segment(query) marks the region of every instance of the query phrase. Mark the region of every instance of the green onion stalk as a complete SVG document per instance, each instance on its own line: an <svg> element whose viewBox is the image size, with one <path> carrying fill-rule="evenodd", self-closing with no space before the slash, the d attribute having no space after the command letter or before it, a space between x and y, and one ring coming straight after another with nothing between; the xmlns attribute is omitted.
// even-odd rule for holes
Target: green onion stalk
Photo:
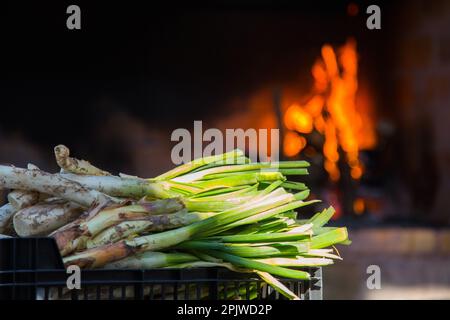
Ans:
<svg viewBox="0 0 450 320"><path fill-rule="evenodd" d="M257 163L250 162L239 149L231 152L216 156L202 158L191 161L155 178L145 179L130 176L94 175L83 175L66 172L59 174L65 179L78 183L87 188L115 197L138 199L145 197L149 199L159 199L179 197L184 200L189 210L196 211L213 211L220 212L250 200L254 196L258 194L258 185L268 185L277 180L280 187L284 182L288 187L298 191L307 190L306 186L288 182L285 177L292 175L303 175L308 173L306 168L310 165L305 161L289 161Z"/></svg>
<svg viewBox="0 0 450 320"><path fill-rule="evenodd" d="M188 240L197 235L212 229L217 229L261 212L272 211L272 216L284 211L287 205L291 211L289 203L295 200L295 196L289 193L281 194L276 190L261 198L236 207L222 212L216 215L180 228L139 237L132 240L122 240L116 243L110 245L102 246L86 251L68 258L68 261L72 263L76 262L82 266L86 266L95 267L104 265L105 263L124 258L132 253L157 250L167 248ZM296 202L297 207L303 206L303 202L300 203ZM275 208L279 210L270 210Z"/></svg>
<svg viewBox="0 0 450 320"><path fill-rule="evenodd" d="M298 220L296 212L320 201L308 199L311 193L305 183L287 180L291 176L303 176L308 174L309 163L305 161L253 162L238 149L224 154L197 159L177 167L154 178L146 179L124 175L116 176L108 174L80 174L69 166L58 177L82 188L93 199L100 198L113 199L107 206L92 209L75 223L56 232L55 237L64 257L65 266L77 265L83 268L172 268L223 267L238 272L249 272L257 275L283 295L291 299L299 298L282 284L282 279L309 280L312 276L301 268L326 266L341 258L333 249L335 244L349 244L347 229L325 226L334 214L332 207L319 212L309 219Z"/></svg>

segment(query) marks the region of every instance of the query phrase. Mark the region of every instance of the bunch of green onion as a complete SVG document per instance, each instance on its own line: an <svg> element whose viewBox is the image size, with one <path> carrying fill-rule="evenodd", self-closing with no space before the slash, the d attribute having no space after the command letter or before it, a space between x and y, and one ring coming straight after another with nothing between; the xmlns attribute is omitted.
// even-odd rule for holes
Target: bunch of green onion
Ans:
<svg viewBox="0 0 450 320"><path fill-rule="evenodd" d="M131 177L91 177L91 179L115 179L114 186L121 196L145 196L147 200L177 198L182 200L191 218L180 227L160 232L139 232L117 242L94 246L87 250L65 257L64 261L66 265L76 264L86 267L125 268L161 268L224 267L237 272L255 273L282 294L291 299L298 298L275 277L309 281L311 275L301 268L325 266L340 258L333 248L334 244L349 244L346 228L326 227L327 223L335 212L332 206L319 212L309 219L299 219L296 211L319 201L308 199L310 192L305 184L287 180L287 176L308 174L307 161L288 161L259 163L250 161L240 150L220 155L197 159L177 167L155 178L140 181L138 187L133 185ZM86 181L90 178L81 177L77 180L91 187ZM117 187L117 182L125 187ZM105 189L95 188L107 193Z"/></svg>

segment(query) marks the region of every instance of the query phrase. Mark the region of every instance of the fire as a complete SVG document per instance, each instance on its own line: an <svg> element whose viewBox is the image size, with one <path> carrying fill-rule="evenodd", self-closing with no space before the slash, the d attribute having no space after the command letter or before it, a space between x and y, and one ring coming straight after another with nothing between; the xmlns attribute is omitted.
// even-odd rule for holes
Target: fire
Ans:
<svg viewBox="0 0 450 320"><path fill-rule="evenodd" d="M331 180L335 181L339 180L341 175L338 164L340 157L344 157L350 168L350 174L353 179L360 179L364 172L364 168L359 157L360 151L373 148L376 144L376 135L373 120L369 114L367 99L358 98L358 58L355 40L350 40L342 46L336 50L331 46L327 44L322 47L321 56L313 66L311 71L314 81L311 97L304 105L293 104L286 111L284 115L284 123L287 129L292 130L287 132L284 138L284 154L289 157L295 156L308 145L304 136L315 130L324 136L323 152L324 158L324 168L328 173Z"/></svg>
<svg viewBox="0 0 450 320"><path fill-rule="evenodd" d="M311 114L307 111L297 105L292 105L287 111L285 115L285 124L287 128L291 130L295 130L302 133L310 133L313 128L313 123Z"/></svg>
<svg viewBox="0 0 450 320"><path fill-rule="evenodd" d="M356 198L353 203L353 210L356 214L360 215L364 212L365 208L365 203L364 199L360 198Z"/></svg>
<svg viewBox="0 0 450 320"><path fill-rule="evenodd" d="M284 154L289 157L295 156L297 154L305 147L307 143L305 137L301 136L296 133L291 131L286 134L284 138L283 149Z"/></svg>

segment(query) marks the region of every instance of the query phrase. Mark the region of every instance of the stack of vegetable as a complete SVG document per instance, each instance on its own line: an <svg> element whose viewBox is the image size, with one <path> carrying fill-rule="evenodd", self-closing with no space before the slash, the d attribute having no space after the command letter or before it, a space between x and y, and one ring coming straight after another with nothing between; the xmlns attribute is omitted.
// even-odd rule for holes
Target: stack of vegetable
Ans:
<svg viewBox="0 0 450 320"><path fill-rule="evenodd" d="M333 245L349 243L346 229L325 226L335 211L332 207L317 213L310 219L298 219L296 211L319 200L308 200L309 190L303 183L288 181L287 176L308 174L306 161L292 161L264 163L252 162L239 150L219 155L197 159L177 167L155 178L147 179L122 174L115 176L94 166L86 161L70 157L69 150L60 144L55 149L56 160L61 169L60 173L50 174L30 165L25 169L0 165L0 187L14 190L8 196L9 203L0 208L0 233L22 236L48 235L55 238L66 265L77 265L84 268L179 268L220 266L239 272L254 272L288 298L298 298L275 277L309 280L310 275L298 268L333 264L333 259L341 259L335 254Z"/></svg>

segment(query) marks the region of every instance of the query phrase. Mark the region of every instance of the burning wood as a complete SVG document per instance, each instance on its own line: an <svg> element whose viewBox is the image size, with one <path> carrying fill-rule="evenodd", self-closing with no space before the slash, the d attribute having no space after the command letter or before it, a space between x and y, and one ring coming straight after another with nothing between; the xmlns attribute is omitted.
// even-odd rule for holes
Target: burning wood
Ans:
<svg viewBox="0 0 450 320"><path fill-rule="evenodd" d="M291 157L295 156L308 146L305 136L315 131L324 136L322 151L325 158L324 167L333 181L339 180L340 172L338 165L341 149L345 156L345 160L350 168L351 177L356 180L362 177L364 167L359 157L359 151L373 148L376 143L376 137L373 120L367 107L357 102L358 80L358 61L355 41L351 40L336 51L329 45L322 46L321 58L313 65L312 72L314 80L314 87L311 94L312 96L304 105L294 104L287 109L284 115L284 124L290 131L284 137L284 155Z"/></svg>

